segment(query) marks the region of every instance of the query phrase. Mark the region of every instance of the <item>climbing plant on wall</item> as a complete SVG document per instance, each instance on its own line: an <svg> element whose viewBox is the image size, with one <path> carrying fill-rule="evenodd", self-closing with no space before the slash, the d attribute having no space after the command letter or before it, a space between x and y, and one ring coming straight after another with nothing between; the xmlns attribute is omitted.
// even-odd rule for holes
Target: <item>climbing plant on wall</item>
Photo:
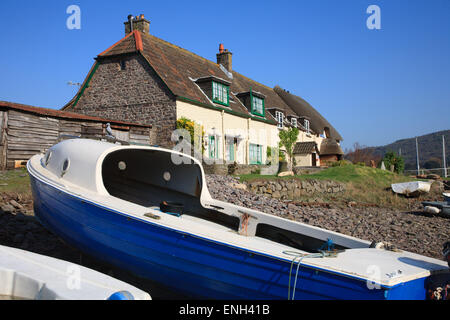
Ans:
<svg viewBox="0 0 450 320"><path fill-rule="evenodd" d="M194 121L184 117L179 118L176 123L176 128L179 129L184 129L188 131L190 135L190 142L192 146L201 146L202 153L203 153L205 149L205 145L204 136L205 135L204 128L203 126L199 124Z"/></svg>

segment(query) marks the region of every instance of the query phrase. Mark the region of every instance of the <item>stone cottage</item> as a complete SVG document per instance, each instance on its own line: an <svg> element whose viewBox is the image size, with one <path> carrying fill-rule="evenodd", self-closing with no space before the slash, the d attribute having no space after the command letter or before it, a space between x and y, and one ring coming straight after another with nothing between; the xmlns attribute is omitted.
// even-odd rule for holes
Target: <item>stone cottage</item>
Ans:
<svg viewBox="0 0 450 320"><path fill-rule="evenodd" d="M210 159L247 165L266 163L267 147L278 147L278 132L292 126L300 128L299 142L315 142L319 150L323 140L330 139L338 145L342 138L332 126L311 106L302 99L278 87L271 88L241 75L232 68L232 53L220 45L216 62L211 61L150 34L150 22L142 16L130 17L125 23L125 37L95 57L95 62L76 95L62 110L137 123L152 125L151 138L153 144L169 147L174 145L172 134L178 119L187 118L204 127L201 133L204 146L204 156ZM320 154L315 153L316 160L311 165L320 165Z"/></svg>

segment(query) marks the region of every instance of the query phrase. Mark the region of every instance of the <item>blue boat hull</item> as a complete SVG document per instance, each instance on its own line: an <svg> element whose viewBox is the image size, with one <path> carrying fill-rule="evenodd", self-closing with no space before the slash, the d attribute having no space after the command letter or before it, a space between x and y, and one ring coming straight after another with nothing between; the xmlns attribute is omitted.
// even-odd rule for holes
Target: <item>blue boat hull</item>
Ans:
<svg viewBox="0 0 450 320"><path fill-rule="evenodd" d="M291 262L210 240L138 219L73 196L43 182L30 175L34 202L35 214L44 226L70 244L87 254L142 277L155 281L189 296L211 299L287 299ZM365 280L323 270L301 266L295 294L296 299L425 299L424 277L392 288L368 289Z"/></svg>

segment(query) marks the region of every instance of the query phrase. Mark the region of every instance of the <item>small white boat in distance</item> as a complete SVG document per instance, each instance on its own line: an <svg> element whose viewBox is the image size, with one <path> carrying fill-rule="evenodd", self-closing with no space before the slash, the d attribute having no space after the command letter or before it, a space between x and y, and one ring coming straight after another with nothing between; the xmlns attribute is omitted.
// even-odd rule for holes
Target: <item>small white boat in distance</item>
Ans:
<svg viewBox="0 0 450 320"><path fill-rule="evenodd" d="M124 300L150 300L151 298L149 294L135 287L104 274L70 262L10 247L0 245L0 300Z"/></svg>
<svg viewBox="0 0 450 320"><path fill-rule="evenodd" d="M418 181L413 181L411 182L399 183L393 184L391 185L392 189L395 193L402 194L411 197L417 196L424 193L429 193L432 182Z"/></svg>
<svg viewBox="0 0 450 320"><path fill-rule="evenodd" d="M445 201L450 204L450 192L448 193L443 193L444 198L444 202Z"/></svg>

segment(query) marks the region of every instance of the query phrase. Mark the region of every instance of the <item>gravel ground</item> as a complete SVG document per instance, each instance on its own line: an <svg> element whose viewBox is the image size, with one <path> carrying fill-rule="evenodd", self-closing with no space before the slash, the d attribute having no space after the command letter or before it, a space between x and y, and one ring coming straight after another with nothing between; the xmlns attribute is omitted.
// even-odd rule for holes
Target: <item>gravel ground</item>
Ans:
<svg viewBox="0 0 450 320"><path fill-rule="evenodd" d="M229 176L209 175L207 179L209 190L213 198L290 219L370 241L377 241L389 242L400 249L443 260L441 251L443 243L450 240L450 219L435 215L423 214L421 202L412 200L410 211L402 211L370 206L349 206L307 203L298 203L274 199L229 186L234 183L240 183L237 179Z"/></svg>

